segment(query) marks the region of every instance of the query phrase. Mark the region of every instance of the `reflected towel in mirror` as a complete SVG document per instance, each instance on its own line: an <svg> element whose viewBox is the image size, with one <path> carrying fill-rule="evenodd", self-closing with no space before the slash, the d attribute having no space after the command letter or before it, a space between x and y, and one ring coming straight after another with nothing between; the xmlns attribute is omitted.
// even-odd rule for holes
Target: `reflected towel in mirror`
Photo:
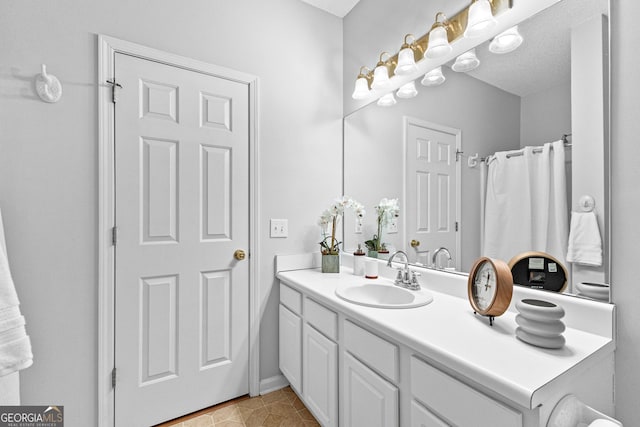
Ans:
<svg viewBox="0 0 640 427"><path fill-rule="evenodd" d="M597 218L594 210L590 212L571 212L571 218L569 240L568 244L567 261L573 263L597 267L602 265L602 243Z"/></svg>

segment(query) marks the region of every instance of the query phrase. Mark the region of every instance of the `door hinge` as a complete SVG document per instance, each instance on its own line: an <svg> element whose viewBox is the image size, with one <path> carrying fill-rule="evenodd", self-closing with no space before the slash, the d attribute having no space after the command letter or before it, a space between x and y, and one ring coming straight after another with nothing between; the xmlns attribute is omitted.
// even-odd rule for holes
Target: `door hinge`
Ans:
<svg viewBox="0 0 640 427"><path fill-rule="evenodd" d="M117 88L123 88L121 87L123 86L116 82L115 78L106 81L106 83L110 84L112 89L112 102L115 104L117 101L117 91L116 93Z"/></svg>
<svg viewBox="0 0 640 427"><path fill-rule="evenodd" d="M112 388L115 388L116 384L116 369L117 368L113 367L111 375L111 378Z"/></svg>
<svg viewBox="0 0 640 427"><path fill-rule="evenodd" d="M459 224L457 220L455 223L455 231L458 232L459 230Z"/></svg>
<svg viewBox="0 0 640 427"><path fill-rule="evenodd" d="M118 238L118 227L114 226L112 229L112 245L115 246L116 246Z"/></svg>
<svg viewBox="0 0 640 427"><path fill-rule="evenodd" d="M464 152L458 149L457 148L455 154L456 158L456 162L458 162L461 158L462 157Z"/></svg>

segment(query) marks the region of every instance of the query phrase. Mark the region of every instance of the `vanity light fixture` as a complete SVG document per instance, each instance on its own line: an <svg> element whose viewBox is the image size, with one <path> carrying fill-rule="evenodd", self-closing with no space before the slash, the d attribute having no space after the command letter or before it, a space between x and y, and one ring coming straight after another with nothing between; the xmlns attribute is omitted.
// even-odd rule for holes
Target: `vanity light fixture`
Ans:
<svg viewBox="0 0 640 427"><path fill-rule="evenodd" d="M473 70L479 66L480 62L475 53L475 47L457 57L454 63L451 68L457 72L467 72Z"/></svg>
<svg viewBox="0 0 640 427"><path fill-rule="evenodd" d="M415 43L415 36L412 34L407 34L404 39L404 42L398 55L398 62L395 70L395 74L400 75L408 75L417 71L415 52L418 51L421 55L422 53L420 46ZM409 37L413 39L411 43L408 42Z"/></svg>
<svg viewBox="0 0 640 427"><path fill-rule="evenodd" d="M415 97L418 93L414 81L410 81L399 88L396 94L400 98L410 98Z"/></svg>
<svg viewBox="0 0 640 427"><path fill-rule="evenodd" d="M428 32L419 37L407 34L399 52L392 54L386 52L382 53L376 66L373 71L362 67L356 81L352 98L359 100L364 100L375 97L380 97L381 93L385 93L398 86L395 75L402 76L402 81L413 80L417 79L420 72L420 66L427 59L435 62L451 53L453 49L452 44L464 37L473 37L487 34L487 30L496 25L496 18L513 7L513 0L469 0L468 6L451 17L447 17L443 12L437 12L434 22ZM426 86L439 84L444 81L444 76L436 76L430 72L422 80L422 84ZM471 69L479 64L476 58L465 61L476 65L466 65Z"/></svg>
<svg viewBox="0 0 640 427"><path fill-rule="evenodd" d="M436 15L434 24L428 34L428 42L427 49L424 55L429 58L436 58L441 57L451 52L452 48L449 42L447 29L449 24L444 13L438 12ZM438 20L442 17L442 21Z"/></svg>
<svg viewBox="0 0 640 427"><path fill-rule="evenodd" d="M389 63L389 58L383 61L383 56L387 55L387 56L391 57L389 53L385 51L380 54L379 62L374 70L373 82L371 86L372 89L379 89L383 90L388 88L390 86L389 75L389 65L394 65Z"/></svg>
<svg viewBox="0 0 640 427"><path fill-rule="evenodd" d="M506 30L498 35L491 41L489 45L489 49L492 53L501 54L507 53L513 51L519 47L523 43L523 38L520 34L518 30L518 26L517 25Z"/></svg>
<svg viewBox="0 0 640 427"><path fill-rule="evenodd" d="M390 92L381 97L377 102L377 105L385 107L389 107L395 105L397 102L393 94L393 93Z"/></svg>
<svg viewBox="0 0 640 427"><path fill-rule="evenodd" d="M493 16L489 0L473 0L468 10L468 19L466 28L464 34L465 37L470 38L478 37L484 34L486 30L488 30L495 26L497 22Z"/></svg>
<svg viewBox="0 0 640 427"><path fill-rule="evenodd" d="M370 91L369 85L369 81L371 78L371 71L367 67L363 66L360 70L360 72L356 80L355 85L354 91L352 95L352 98L357 100L364 99L369 95Z"/></svg>
<svg viewBox="0 0 640 427"><path fill-rule="evenodd" d="M442 71L442 67L440 66L426 73L422 79L421 84L425 86L436 86L442 84L446 79Z"/></svg>

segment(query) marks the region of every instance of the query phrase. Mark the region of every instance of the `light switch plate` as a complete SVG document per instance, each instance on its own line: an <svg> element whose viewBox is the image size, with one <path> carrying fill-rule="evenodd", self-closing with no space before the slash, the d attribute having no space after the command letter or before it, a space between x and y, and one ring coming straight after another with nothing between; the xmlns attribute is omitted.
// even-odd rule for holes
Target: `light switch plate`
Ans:
<svg viewBox="0 0 640 427"><path fill-rule="evenodd" d="M388 232L386 233L398 233L398 217L394 218L388 223L386 231Z"/></svg>
<svg viewBox="0 0 640 427"><path fill-rule="evenodd" d="M275 238L284 238L288 237L288 219L270 219L270 237Z"/></svg>

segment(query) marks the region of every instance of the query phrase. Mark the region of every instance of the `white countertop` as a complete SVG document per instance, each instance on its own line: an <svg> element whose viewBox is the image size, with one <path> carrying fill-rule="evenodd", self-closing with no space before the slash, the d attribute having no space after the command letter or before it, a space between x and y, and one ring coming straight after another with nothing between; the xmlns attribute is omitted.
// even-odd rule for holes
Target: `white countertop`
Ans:
<svg viewBox="0 0 640 427"><path fill-rule="evenodd" d="M283 282L324 304L409 347L463 379L469 380L485 387L526 408L532 409L543 403L550 394L553 383L569 375L578 375L614 351L616 345L611 338L568 327L563 334L567 344L562 349L543 349L526 344L515 337L515 312L509 311L495 319L493 327L489 326L488 319L474 314L467 299L429 289L434 297L433 302L425 306L407 309L385 309L362 306L344 301L334 293L339 284L367 282L366 278L353 276L349 270L343 268L343 272L336 274L322 274L319 269L309 269L278 272L277 277Z"/></svg>

